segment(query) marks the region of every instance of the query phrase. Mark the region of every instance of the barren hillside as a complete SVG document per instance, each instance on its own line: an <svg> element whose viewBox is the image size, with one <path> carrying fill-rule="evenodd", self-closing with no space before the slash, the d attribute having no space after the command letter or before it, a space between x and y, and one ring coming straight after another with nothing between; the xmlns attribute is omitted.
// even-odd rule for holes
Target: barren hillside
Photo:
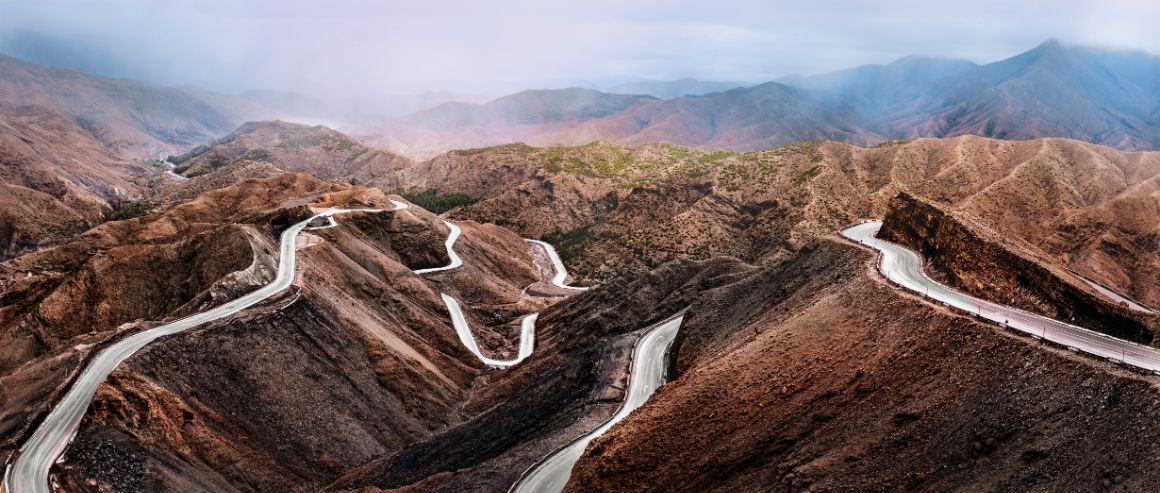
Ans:
<svg viewBox="0 0 1160 493"><path fill-rule="evenodd" d="M455 212L454 216L507 224L526 235L554 240L579 275L591 279L608 279L620 272L638 272L671 259L731 255L749 261L777 258L856 219L884 216L890 199L905 191L968 214L1011 239L1020 239L1041 252L1043 257L1149 304L1160 304L1160 258L1152 246L1160 236L1160 153L1130 153L1058 138L1016 142L970 137L923 139L867 148L832 142L807 142L759 152L701 151L662 144L629 147L598 143L576 147L538 148L516 145L447 153L402 174L400 183L468 194L485 199Z"/></svg>

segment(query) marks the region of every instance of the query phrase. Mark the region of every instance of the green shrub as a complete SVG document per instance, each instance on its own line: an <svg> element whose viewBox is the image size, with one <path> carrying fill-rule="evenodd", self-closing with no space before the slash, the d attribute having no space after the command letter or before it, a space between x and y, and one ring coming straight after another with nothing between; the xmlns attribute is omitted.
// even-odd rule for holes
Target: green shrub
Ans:
<svg viewBox="0 0 1160 493"><path fill-rule="evenodd" d="M113 221L129 219L145 215L155 206L154 202L149 199L144 199L135 201L128 201L118 200L114 201L110 204L112 210L106 219Z"/></svg>
<svg viewBox="0 0 1160 493"><path fill-rule="evenodd" d="M804 170L794 177L793 182L794 185L800 185L806 181L816 176L820 173L820 166L814 166L805 170Z"/></svg>
<svg viewBox="0 0 1160 493"><path fill-rule="evenodd" d="M441 193L437 190L432 188L422 190L415 188L410 189L398 189L393 192L403 197L412 203L437 214L449 211L456 208L473 204L479 201L480 198L460 193Z"/></svg>
<svg viewBox="0 0 1160 493"><path fill-rule="evenodd" d="M247 151L240 159L247 160L267 162L272 162L272 157L268 151L264 149L259 148Z"/></svg>
<svg viewBox="0 0 1160 493"><path fill-rule="evenodd" d="M558 230L544 236L542 240L553 245L562 260L567 261L578 258L580 258L596 237L591 230L592 226L588 225L566 231Z"/></svg>

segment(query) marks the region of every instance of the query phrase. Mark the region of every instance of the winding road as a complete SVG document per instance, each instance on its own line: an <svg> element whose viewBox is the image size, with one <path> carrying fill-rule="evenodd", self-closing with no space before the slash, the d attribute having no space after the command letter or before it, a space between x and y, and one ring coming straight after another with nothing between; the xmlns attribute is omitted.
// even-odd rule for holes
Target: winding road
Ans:
<svg viewBox="0 0 1160 493"><path fill-rule="evenodd" d="M453 327L463 345L484 363L493 368L505 368L515 365L530 356L534 347L534 340L535 322L538 317L538 313L533 313L525 316L521 321L521 335L520 344L516 358L509 360L498 360L485 356L481 351L467 323L464 315L457 300L445 293L440 293L441 297L449 312ZM454 245L461 234L461 228L450 221L443 220L450 229L450 233L445 243L448 255L451 260L449 264L441 267L421 269L413 271L417 274L423 274L454 269L463 265L463 261L454 250Z"/></svg>
<svg viewBox="0 0 1160 493"><path fill-rule="evenodd" d="M675 338L683 320L683 313L659 324L647 332L637 343L633 353L627 394L624 402L616 414L595 429L579 437L546 457L526 471L509 490L515 493L554 493L562 491L570 478L572 469L590 442L607 431L646 402L657 389L665 383L668 350Z"/></svg>
<svg viewBox="0 0 1160 493"><path fill-rule="evenodd" d="M528 242L541 247L544 249L553 267L554 273L551 283L555 286L562 288L581 291L585 291L589 289L588 287L577 287L564 284L568 276L567 271L562 261L554 247L548 243L540 240L524 239Z"/></svg>
<svg viewBox="0 0 1160 493"><path fill-rule="evenodd" d="M286 229L281 235L279 261L276 277L271 283L239 298L203 312L129 336L100 352L89 364L20 450L19 456L6 472L4 481L5 489L11 493L50 493L49 472L52 465L63 453L75 435L79 425L98 387L119 364L158 338L178 333L203 324L230 316L254 305L284 290L292 284L296 271L296 236L305 229L309 223L319 218L330 218L334 215L353 212L382 212L382 209L336 209L317 214ZM406 208L406 204L392 201L397 209Z"/></svg>
<svg viewBox="0 0 1160 493"><path fill-rule="evenodd" d="M970 296L954 290L929 278L922 272L921 261L918 254L902 246L874 237L882 226L882 221L872 221L853 226L843 231L842 235L882 252L879 268L884 276L903 287L932 299L1035 336L1096 356L1155 372L1160 372L1160 350L1113 337L1052 319Z"/></svg>
<svg viewBox="0 0 1160 493"><path fill-rule="evenodd" d="M525 316L521 321L521 335L520 344L516 358L509 360L498 360L483 355L467 323L464 315L458 303L453 297L441 293L441 297L450 314L454 328L461 342L484 363L494 368L505 368L515 365L530 356L534 347L534 341L535 323L538 317L538 313L533 313Z"/></svg>
<svg viewBox="0 0 1160 493"><path fill-rule="evenodd" d="M1106 297L1110 299L1115 303L1124 303L1130 309L1144 313L1155 313L1154 310L1141 305L1133 300L1127 298L1095 281L1087 278L1073 271L1072 272Z"/></svg>
<svg viewBox="0 0 1160 493"><path fill-rule="evenodd" d="M449 227L450 231L448 238L445 241L445 245L450 261L448 265L440 267L421 269L413 271L417 274L425 274L449 270L457 268L463 265L463 261L454 250L454 245L461 234L461 228L457 225L449 221L444 220L444 223Z"/></svg>

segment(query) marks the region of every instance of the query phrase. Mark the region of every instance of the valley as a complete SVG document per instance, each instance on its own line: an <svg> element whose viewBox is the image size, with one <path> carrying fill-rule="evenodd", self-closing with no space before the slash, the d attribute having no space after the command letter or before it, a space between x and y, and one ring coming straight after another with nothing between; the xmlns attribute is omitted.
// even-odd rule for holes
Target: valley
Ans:
<svg viewBox="0 0 1160 493"><path fill-rule="evenodd" d="M750 84L752 77L593 79L583 87L528 89L492 98L439 90L393 99L351 86L330 95L262 88L229 94L99 75L0 55L0 421L1 493L95 492L350 492L1149 491L1160 467L1160 151L1156 151L1160 59L1150 54L1066 44L1052 39L1020 54L985 63L929 55ZM332 51L352 72L385 63L400 80L414 76L383 57ZM304 87L325 73L295 68ZM283 23L304 15L288 6ZM265 63L238 52L247 67Z"/></svg>

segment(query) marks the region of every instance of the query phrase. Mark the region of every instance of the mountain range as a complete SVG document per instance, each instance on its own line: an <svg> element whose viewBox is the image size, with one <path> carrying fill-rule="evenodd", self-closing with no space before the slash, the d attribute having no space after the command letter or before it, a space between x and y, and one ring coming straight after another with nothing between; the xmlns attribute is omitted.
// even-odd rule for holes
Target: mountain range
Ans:
<svg viewBox="0 0 1160 493"><path fill-rule="evenodd" d="M0 55L0 100L14 104L40 106L71 116L76 122L113 151L126 156L141 158L156 156L159 152L182 150L204 143L231 131L248 120L273 118L277 113L248 101L199 89L161 87L136 81L95 76L73 69L49 67Z"/></svg>
<svg viewBox="0 0 1160 493"><path fill-rule="evenodd" d="M326 99L263 91L234 96L155 86L0 58L0 273L0 457L5 457L5 491L439 492L510 491L546 469L564 491L1149 491L1160 477L1160 396L1153 372L1160 370L1160 263L1160 154L1037 135L1070 131L1123 148L1148 147L1155 111L1153 57L1049 44L989 66L921 57L692 96L621 95L582 88L525 91L484 103L448 102L381 123L351 125L364 135L287 121L245 121L255 115L333 111ZM920 287L975 296L976 312L944 305L949 299ZM1052 333L1006 323L1002 313L1052 325ZM1004 135L892 140L937 131ZM899 270L924 281L904 287ZM410 158L378 147L405 146Z"/></svg>
<svg viewBox="0 0 1160 493"><path fill-rule="evenodd" d="M451 152L423 162L377 158L333 130L280 122L256 122L177 159L188 180L166 175L155 207L133 219L106 222L63 242L0 262L0 344L11 349L0 362L0 454L16 453L92 354L134 333L229 301L268 282L276 270L277 238L287 225L336 208L373 208L386 212L342 215L334 225L320 218L299 238L295 287L232 317L160 339L128 359L99 386L64 459L52 467L52 478L69 491L505 491L542 458L613 415L625 394L641 330L689 307L668 362L671 379L647 403L590 445L576 465L567 491L762 491L818 485L824 491L878 491L922 474L921 492L993 482L1018 490L1066 490L1075 483L1101 485L1107 471L1125 471L1119 482L1143 482L1155 471L1156 390L1146 377L1020 336L898 290L875 273L875 256L834 232L862 217L885 217L901 240L932 252L929 272L961 290L1153 346L1160 319L1112 303L1075 273L1153 306L1157 303L1160 153L1130 153L1060 138L1015 142L969 136L864 147L835 142L806 142L758 152L707 151L666 144L534 148L521 144ZM526 313L538 313L533 356L509 369L487 368L453 331L442 295L461 299L472 336L487 354L508 358L525 338L517 328ZM469 199L441 217L423 210L420 201L274 167L318 173L362 173L382 189L417 187ZM536 290L550 276L521 236L549 240L588 291L564 297ZM464 259L459 268L422 277L413 270L446 264L452 250ZM463 231L448 251L447 219ZM684 452L685 441L713 453Z"/></svg>
<svg viewBox="0 0 1160 493"><path fill-rule="evenodd" d="M658 141L690 146L744 151L762 149L802 140L838 140L865 146L896 139L974 135L1011 139L1062 137L1102 144L1125 150L1154 150L1160 140L1160 58L1148 54L1069 46L1051 39L1029 51L1002 61L979 65L967 61L909 56L886 65L867 65L819 76L795 77L703 95L660 99L643 97L611 115L594 113L571 124L473 120L469 115L498 110L497 102L443 108L443 122L458 122L440 127L437 136L427 132L429 123L412 115L380 128L359 134L390 149L419 158L471 143L483 146L523 140L532 145L585 143L596 139L632 145ZM534 106L542 111L572 105L574 90L540 91ZM602 99L607 108L624 96L592 94L590 100Z"/></svg>
<svg viewBox="0 0 1160 493"><path fill-rule="evenodd" d="M802 140L837 140L860 145L874 145L888 140L969 135L1009 139L1070 138L1128 150L1152 150L1160 141L1160 58L1144 53L1071 46L1050 39L1031 50L1007 59L980 65L970 61L908 56L886 65L866 65L827 74L787 77L757 85L690 79L630 82L601 91L582 88L528 90L487 101L478 96L438 93L351 104L336 104L337 95L310 96L291 92L260 90L232 96L191 88L166 88L133 81L94 76L72 69L52 68L0 55L0 100L49 107L70 115L116 153L145 158L161 151L185 151L223 136L246 121L278 118L329 125L377 147L422 160L448 150L522 142L534 145L580 145L597 139L622 144L668 142L686 146L744 151L764 149ZM392 116L409 108L419 109L406 115Z"/></svg>

